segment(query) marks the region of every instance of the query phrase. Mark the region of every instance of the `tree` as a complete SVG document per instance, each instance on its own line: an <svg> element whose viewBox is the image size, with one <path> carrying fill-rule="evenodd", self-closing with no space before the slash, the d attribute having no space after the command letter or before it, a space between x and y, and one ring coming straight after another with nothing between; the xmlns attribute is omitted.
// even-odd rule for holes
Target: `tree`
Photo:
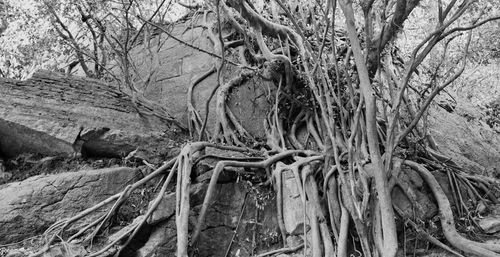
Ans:
<svg viewBox="0 0 500 257"><path fill-rule="evenodd" d="M208 98L205 118L201 117L194 108L190 108L190 132L203 141L186 144L178 157L166 163L149 176L126 189L123 196L153 177L170 170L161 191L144 218L131 234L124 234L129 239L118 249L123 249L134 236L157 205L173 176L177 176L177 198L176 213L178 256L187 256L190 249L195 246L220 172L226 167L243 167L267 170L278 196L278 218L282 225L281 178L282 171L292 170L301 186L301 196L307 207L313 241L310 247L313 256L346 256L348 229L353 226L357 234L364 256L396 256L398 245L395 217L399 210L394 210L390 193L395 186L403 187L396 178L406 169L417 171L431 189L440 209L441 225L446 238L452 247L469 254L480 256L500 256L500 246L471 241L457 232L451 207L446 196L430 170L445 169L453 179L470 188L471 192L485 190L475 184L491 182L469 176L459 167L438 151L421 120L435 97L458 78L465 69L472 37L472 30L489 22L500 19L494 6L485 7L488 3L470 0L427 3L436 10L432 29L410 50L407 58L398 54L396 40L414 11L425 1L415 0L358 1L340 0L302 4L296 0L285 3L279 0L272 5L254 5L251 1L218 0L206 3L205 14L212 13L216 19L204 22L217 52L211 54L219 59L218 65L207 73L217 72L217 87ZM251 149L245 144L253 140L225 105L228 92L250 78L259 76L275 82L277 86L275 105L267 120L268 136L263 149ZM222 159L216 166L193 234L189 238L188 225L190 173L207 146L244 152L261 159L250 158L243 160ZM455 66L443 73L441 60L428 72L431 83L422 86L413 78L420 76L422 64L429 61L429 55L439 48L445 61L450 41L460 39L461 58L455 58ZM93 235L99 231L126 197L113 196L98 206L117 201L106 217L85 229L93 228ZM94 207L73 218L56 224L47 231L51 236L50 245L61 232L74 221L91 212ZM215 95L218 121L212 134L206 129L209 101ZM310 143L299 140L296 135L297 127L306 127L314 142ZM154 23L147 17L142 17L143 24L154 27L171 36L168 31ZM231 79L224 79L222 73L229 67L239 69ZM453 249L431 238L432 242L454 253ZM230 48L243 47L240 55L230 53ZM92 256L97 255L116 245L115 241ZM320 207L320 198L327 203L327 213ZM287 235L281 226L284 244ZM459 208L467 209L466 203L461 202ZM408 156L409 148L417 150ZM296 117L292 122L284 117Z"/></svg>

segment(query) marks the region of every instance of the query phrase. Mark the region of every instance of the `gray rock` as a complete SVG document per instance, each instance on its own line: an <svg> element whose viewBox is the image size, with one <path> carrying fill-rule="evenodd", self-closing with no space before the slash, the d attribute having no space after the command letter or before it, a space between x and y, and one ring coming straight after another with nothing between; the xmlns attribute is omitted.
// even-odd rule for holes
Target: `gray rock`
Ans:
<svg viewBox="0 0 500 257"><path fill-rule="evenodd" d="M89 170L44 176L43 175L32 177L20 182L16 182L0 186L0 232L0 244L14 242L41 233L57 220L69 217L121 191L126 185L135 181L142 175L135 169L119 167L96 170Z"/></svg>
<svg viewBox="0 0 500 257"><path fill-rule="evenodd" d="M484 233L492 234L496 233L500 231L500 216L487 216L479 221L478 223L481 228L486 232Z"/></svg>
<svg viewBox="0 0 500 257"><path fill-rule="evenodd" d="M246 184L241 183L216 184L215 194L212 203L208 209L206 218L196 247L198 252L199 256L224 256L234 235L234 238L228 256L252 256L251 248L254 254L270 251L281 247L276 215L275 199L272 198L273 194L256 195L254 191L250 191ZM137 251L137 256L144 257L176 256L176 234L174 213L176 209L166 208L163 212L169 217L157 223L153 224L154 230L145 245ZM194 228L206 192L206 184L200 183L192 185L190 206L192 206L189 219L190 227ZM159 207L158 212L165 203L173 204L169 202L162 202ZM166 198L175 200L174 196Z"/></svg>
<svg viewBox="0 0 500 257"><path fill-rule="evenodd" d="M170 114L178 120L186 127L188 119L187 112L187 94L189 86L200 76L211 69L217 60L212 56L188 46L182 44L170 37L164 38L165 34L152 38L149 46L153 52L157 53L156 57L161 64L161 68L158 68L157 64L150 61L150 56L143 54L148 51L142 46L132 50L131 55L140 77L147 78L151 75L150 82L146 87L142 88L145 97L167 108ZM265 137L265 132L263 123L273 103L272 99L274 86L272 82L264 81L259 78L253 78L248 81L234 88L228 98L228 106L249 133L256 137ZM208 52L216 52L205 28L195 25L201 23L201 18L190 20L187 24L180 23L172 28L167 29L181 40ZM207 98L216 86L216 74L214 73L198 84L193 90L193 100L195 107L203 118L205 115L205 106ZM208 131L213 131L215 120L215 95L210 105L209 119L207 123ZM223 84L239 72L232 66L227 65L222 74ZM144 81L138 81L137 86L144 85ZM151 73L152 69L156 72Z"/></svg>
<svg viewBox="0 0 500 257"><path fill-rule="evenodd" d="M88 253L82 245L68 243L64 243L64 246L63 244L59 244L52 247L46 252L41 256L43 257L82 257L84 256Z"/></svg>
<svg viewBox="0 0 500 257"><path fill-rule="evenodd" d="M176 238L175 219L171 219L165 221L158 224L153 232L144 246L139 249L136 254L137 257L150 257L171 256L175 256L176 250Z"/></svg>
<svg viewBox="0 0 500 257"><path fill-rule="evenodd" d="M10 251L9 251L5 257L25 257L28 255L19 250L12 250Z"/></svg>
<svg viewBox="0 0 500 257"><path fill-rule="evenodd" d="M295 178L292 171L285 171L282 173L283 189L283 217L284 221L285 229L288 234L295 235L299 235L304 233L304 212L303 204L301 198L299 189ZM306 229L307 231L309 226L307 224ZM310 222L306 221L306 224Z"/></svg>
<svg viewBox="0 0 500 257"><path fill-rule="evenodd" d="M153 212L147 221L148 224L153 225L168 219L172 217L175 213L176 196L174 191L170 193L165 193L158 206ZM203 202L205 193L208 186L209 185L201 183L199 184L195 184L191 186L190 191L190 205L193 206L199 205ZM152 200L149 205L150 208L154 200Z"/></svg>
<svg viewBox="0 0 500 257"><path fill-rule="evenodd" d="M431 108L429 118L430 132L434 138L439 149L441 151L459 165L469 171L475 171L484 174L484 171L492 172L499 168L500 158L500 134L495 132L479 119L474 119L470 120L456 113L449 113L441 109ZM482 112L477 109L471 109L471 111L478 114Z"/></svg>

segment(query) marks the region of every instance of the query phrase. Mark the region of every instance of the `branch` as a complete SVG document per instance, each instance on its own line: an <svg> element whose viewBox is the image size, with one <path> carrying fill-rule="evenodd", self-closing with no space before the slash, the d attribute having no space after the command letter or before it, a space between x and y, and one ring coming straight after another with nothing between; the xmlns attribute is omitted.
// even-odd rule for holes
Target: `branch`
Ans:
<svg viewBox="0 0 500 257"><path fill-rule="evenodd" d="M59 35L63 40L68 41L75 48L77 57L83 70L88 77L92 75L85 62L85 60L82 54L81 55L82 50L78 44L76 40L65 24L64 24L51 5L47 3L45 3L45 5L48 9L50 13L54 16L56 23L60 25L62 29L66 32L67 36L53 23L54 28L55 28Z"/></svg>
<svg viewBox="0 0 500 257"><path fill-rule="evenodd" d="M454 28L449 31L448 31L442 35L443 38L455 32L461 31L465 31L474 29L485 24L486 23L496 20L500 20L500 16L494 16L496 17L491 17L471 26L465 27L460 27Z"/></svg>
<svg viewBox="0 0 500 257"><path fill-rule="evenodd" d="M409 15L414 9L418 4L421 0L399 0L397 2L393 16L391 20L383 26L380 33L375 40L372 41L370 45L370 51L368 55L368 64L369 70L371 75L375 74L376 69L380 54L388 43L394 40L396 35L399 30L403 28L403 24L407 19Z"/></svg>
<svg viewBox="0 0 500 257"><path fill-rule="evenodd" d="M459 71L458 71L451 77L440 86L434 89L421 108L408 127L399 135L397 137L395 141L394 146L396 146L400 141L402 139L408 135L418 123L423 114L424 114L435 97L440 92L454 81L462 74L465 69L466 65L469 46L471 41L472 33L469 33L467 41L466 46L465 52L463 60L463 64Z"/></svg>
<svg viewBox="0 0 500 257"><path fill-rule="evenodd" d="M165 33L170 37L182 44L194 49L203 53L205 53L213 57L220 59L222 59L222 57L206 50L205 50L193 45L186 42L173 35L169 32L160 26L158 26L158 25L148 21L141 17L138 17L138 18L151 25L155 27ZM237 67L238 67L255 71L257 69L255 68L236 63L230 60L226 60L226 62L227 62Z"/></svg>
<svg viewBox="0 0 500 257"><path fill-rule="evenodd" d="M394 217L394 212L391 201L390 193L387 187L386 175L380 152L378 139L376 114L377 110L375 93L370 82L368 68L365 62L360 43L355 26L355 19L351 1L345 0L341 0L340 4L345 17L350 43L354 56L360 82L360 86L366 105L366 124L370 155L375 167L374 172L375 182L375 186L380 204L380 210L382 218L383 234L383 245L385 256L395 256L397 251L397 240L396 227Z"/></svg>

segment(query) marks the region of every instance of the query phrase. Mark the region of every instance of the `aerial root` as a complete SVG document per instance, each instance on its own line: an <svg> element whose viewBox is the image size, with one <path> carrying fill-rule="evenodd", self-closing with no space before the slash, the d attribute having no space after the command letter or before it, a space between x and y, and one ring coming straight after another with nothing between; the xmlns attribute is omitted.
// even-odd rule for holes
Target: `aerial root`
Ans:
<svg viewBox="0 0 500 257"><path fill-rule="evenodd" d="M240 75L235 77L225 84L221 85L217 93L216 106L216 118L215 131L213 137L213 139L217 142L232 144L239 146L244 146L245 144L241 142L239 136L243 137L245 136L249 137L250 136L239 122L230 111L226 103L227 98L229 93L232 88L242 84L255 73L253 72L244 71L240 73Z"/></svg>
<svg viewBox="0 0 500 257"><path fill-rule="evenodd" d="M195 79L193 83L189 86L187 95L188 97L187 101L188 113L189 122L188 123L188 127L190 135L193 139L195 132L200 137L201 131L203 124L202 119L199 113L196 109L194 105L193 96L193 91L196 86L197 85L204 80L216 72L216 67L214 64L210 69L199 77ZM204 135L208 138L208 132Z"/></svg>

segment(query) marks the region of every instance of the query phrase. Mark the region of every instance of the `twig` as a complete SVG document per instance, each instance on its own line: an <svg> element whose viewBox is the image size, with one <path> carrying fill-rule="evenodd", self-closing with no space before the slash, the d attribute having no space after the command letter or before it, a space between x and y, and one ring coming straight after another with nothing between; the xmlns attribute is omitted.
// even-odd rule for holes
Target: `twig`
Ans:
<svg viewBox="0 0 500 257"><path fill-rule="evenodd" d="M138 18L151 25L155 27L165 33L170 37L182 44L201 52L209 55L216 58L221 59L222 59L222 57L213 53L188 43L178 38L163 28L159 26L158 25L148 21L141 17L138 17ZM251 70L257 70L257 68L242 65L229 60L226 60L226 62L238 67Z"/></svg>
<svg viewBox="0 0 500 257"><path fill-rule="evenodd" d="M233 242L237 233L237 231L239 227L244 211L246 204L246 200L248 195L248 191L245 195L242 207L241 206L240 215L237 224L237 225L234 232L228 247L224 256L225 257L227 257L229 253Z"/></svg>

